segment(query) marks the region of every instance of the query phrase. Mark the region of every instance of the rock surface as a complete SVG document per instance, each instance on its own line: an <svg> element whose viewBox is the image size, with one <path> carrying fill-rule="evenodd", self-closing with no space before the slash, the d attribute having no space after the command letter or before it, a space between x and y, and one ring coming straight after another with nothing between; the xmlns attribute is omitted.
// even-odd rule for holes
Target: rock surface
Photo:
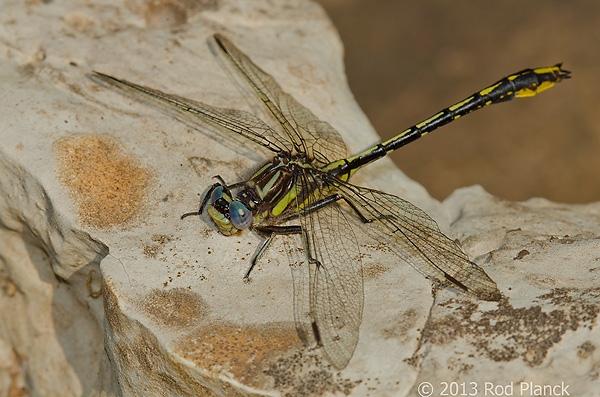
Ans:
<svg viewBox="0 0 600 397"><path fill-rule="evenodd" d="M217 173L232 183L246 178L268 158L268 154L218 136L212 127L201 125L196 130L158 111L95 84L85 76L93 69L210 104L262 112L255 102L243 95L206 44L213 33L221 31L277 79L287 92L339 130L353 153L379 140L345 86L341 43L322 9L309 1L253 2L226 0L194 2L118 2L4 2L1 11L0 78L2 82L0 182L0 395L319 395L327 393L362 395L417 395L419 385L429 381L438 395L444 382L466 382L466 387L505 386L566 384L571 395L590 395L598 391L600 372L598 313L600 309L600 204L566 206L539 199L517 204L497 199L476 187L459 190L441 204L384 159L362 171L353 181L402 196L430 213L497 282L504 297L499 303L482 302L445 289L432 296L430 282L378 245L362 245L365 274L365 311L358 348L348 367L340 373L326 363L317 350L308 351L297 337L293 323L292 286L285 245L277 240L254 272L251 284L241 280L260 239L250 232L226 238L205 218L179 220L180 215L197 207L201 195Z"/></svg>

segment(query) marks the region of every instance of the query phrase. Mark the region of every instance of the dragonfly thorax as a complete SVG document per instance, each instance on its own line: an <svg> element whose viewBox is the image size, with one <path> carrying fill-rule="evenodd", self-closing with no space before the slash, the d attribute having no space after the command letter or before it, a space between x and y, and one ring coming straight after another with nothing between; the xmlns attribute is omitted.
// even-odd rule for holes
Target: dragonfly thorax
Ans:
<svg viewBox="0 0 600 397"><path fill-rule="evenodd" d="M295 174L302 164L291 157L279 156L258 170L248 181L233 185L240 190L234 195L228 187L221 183L214 184L208 194L211 196L205 199L208 205L208 212L221 233L228 236L250 227L266 223L271 223L280 216L296 212L296 203Z"/></svg>

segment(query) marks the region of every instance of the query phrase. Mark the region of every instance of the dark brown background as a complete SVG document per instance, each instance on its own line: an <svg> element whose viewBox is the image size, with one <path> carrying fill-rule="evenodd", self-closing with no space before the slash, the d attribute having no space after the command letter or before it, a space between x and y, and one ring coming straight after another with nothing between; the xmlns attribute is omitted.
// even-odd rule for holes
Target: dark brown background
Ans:
<svg viewBox="0 0 600 397"><path fill-rule="evenodd" d="M395 152L392 157L404 172L425 186L435 198L443 199L458 187L480 184L495 195L514 200L523 200L533 197L545 197L555 201L581 203L600 200L599 168L600 164L600 2L593 0L562 1L556 0L453 1L437 0L418 2L391 0L319 0L337 27L346 48L345 60L350 85L357 100L383 139L388 138L507 75L527 67L550 66L563 61L564 68L573 72L573 78L531 99L519 99L479 111L455 122Z"/></svg>

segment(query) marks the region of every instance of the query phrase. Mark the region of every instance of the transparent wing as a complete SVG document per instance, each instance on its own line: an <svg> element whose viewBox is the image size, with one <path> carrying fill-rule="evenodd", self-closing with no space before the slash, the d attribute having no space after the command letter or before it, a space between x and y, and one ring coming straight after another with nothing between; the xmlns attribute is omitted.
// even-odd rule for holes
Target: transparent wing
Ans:
<svg viewBox="0 0 600 397"><path fill-rule="evenodd" d="M321 344L325 357L338 369L344 368L352 357L358 340L364 301L362 263L360 258L359 247L350 219L335 202L317 211L300 209L300 220L309 270L309 278L310 316L313 321L313 330ZM299 202L309 207L323 199L319 186L320 182L312 172L299 172L297 178L302 187L298 193Z"/></svg>
<svg viewBox="0 0 600 397"><path fill-rule="evenodd" d="M223 36L216 34L214 38L227 57L247 80L286 133L294 147L295 153L306 153L309 159L313 159L323 165L348 156L347 148L338 132L328 123L320 120L308 109L299 103L292 97L283 91L275 79L260 68L231 42Z"/></svg>
<svg viewBox="0 0 600 397"><path fill-rule="evenodd" d="M449 286L470 293L483 300L496 301L500 300L500 293L495 282L487 275L483 269L471 261L459 246L441 232L436 222L423 211L410 203L396 196L379 191L360 187L338 180L336 186L341 194L353 204L370 223L362 223L362 229L371 237L387 246L397 255L427 277L445 286Z"/></svg>
<svg viewBox="0 0 600 397"><path fill-rule="evenodd" d="M126 95L142 101L150 101L162 106L167 106L178 110L184 114L194 117L198 117L227 129L275 152L292 150L292 145L268 125L257 117L245 111L215 107L201 102L192 100L175 95L164 93L158 90L146 87L94 71L92 78L118 89Z"/></svg>
<svg viewBox="0 0 600 397"><path fill-rule="evenodd" d="M316 336L313 330L313 321L310 308L309 281L314 275L309 275L310 268L307 265L302 235L292 234L283 239L288 255L293 282L293 295L294 317L296 329L299 337L306 346L310 348L315 348L317 344Z"/></svg>

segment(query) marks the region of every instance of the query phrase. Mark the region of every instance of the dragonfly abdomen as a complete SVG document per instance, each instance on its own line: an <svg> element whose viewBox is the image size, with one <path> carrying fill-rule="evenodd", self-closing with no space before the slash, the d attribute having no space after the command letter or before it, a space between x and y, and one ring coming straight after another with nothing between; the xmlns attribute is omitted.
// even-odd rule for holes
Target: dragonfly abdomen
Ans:
<svg viewBox="0 0 600 397"><path fill-rule="evenodd" d="M476 110L491 104L508 101L516 97L531 97L551 87L557 82L570 77L569 72L561 69L561 64L555 66L532 69L526 69L506 77L486 88L475 93L463 100L441 111L427 119L405 130L389 140L372 147L357 155L347 159L343 172L351 175L360 168L417 139L432 131Z"/></svg>

